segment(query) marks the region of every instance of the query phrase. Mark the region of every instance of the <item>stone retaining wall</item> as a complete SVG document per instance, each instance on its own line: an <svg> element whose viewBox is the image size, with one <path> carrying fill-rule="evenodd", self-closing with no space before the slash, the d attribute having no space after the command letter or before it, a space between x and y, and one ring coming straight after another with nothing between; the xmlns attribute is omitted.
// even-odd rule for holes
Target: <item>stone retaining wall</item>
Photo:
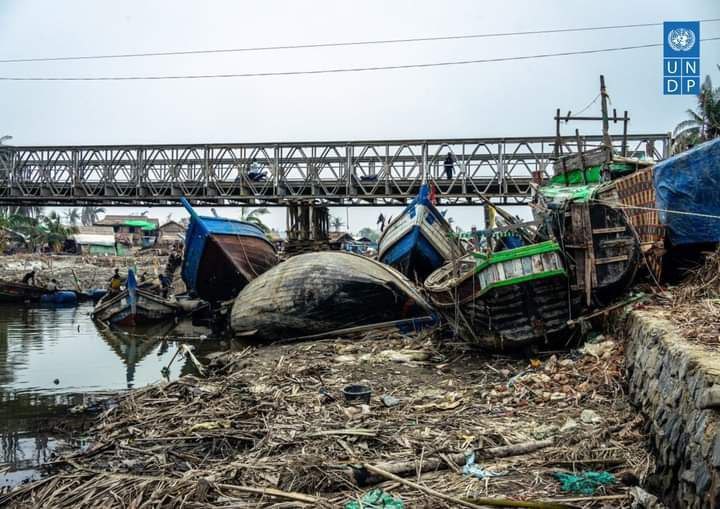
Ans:
<svg viewBox="0 0 720 509"><path fill-rule="evenodd" d="M720 507L720 425L720 351L684 340L677 329L657 311L645 310L634 310L617 325L627 341L625 346L629 392L631 399L647 417L650 422L652 439L657 457L657 487L671 507L693 508L706 507Z"/></svg>

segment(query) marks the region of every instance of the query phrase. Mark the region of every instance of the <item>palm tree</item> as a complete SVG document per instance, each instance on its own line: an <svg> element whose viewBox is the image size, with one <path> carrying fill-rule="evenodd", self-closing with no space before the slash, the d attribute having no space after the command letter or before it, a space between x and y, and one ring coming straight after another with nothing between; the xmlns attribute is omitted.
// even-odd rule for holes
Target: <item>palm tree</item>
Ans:
<svg viewBox="0 0 720 509"><path fill-rule="evenodd" d="M99 214L105 213L105 209L101 207L88 206L86 207L82 207L81 212L81 218L80 218L82 225L86 226L90 226L97 222L100 219Z"/></svg>
<svg viewBox="0 0 720 509"><path fill-rule="evenodd" d="M372 228L368 227L363 227L358 233L360 237L365 237L369 239L374 242L378 241L380 235L378 231Z"/></svg>
<svg viewBox="0 0 720 509"><path fill-rule="evenodd" d="M31 206L29 207L14 207L7 206L3 207L0 207L0 212L9 216L20 216L34 218L39 218L42 213L42 207Z"/></svg>
<svg viewBox="0 0 720 509"><path fill-rule="evenodd" d="M695 110L690 109L686 111L690 118L678 124L673 133L674 140L672 149L674 153L682 152L691 146L720 136L720 87L714 89L710 76L706 76L701 88L700 93L697 97L698 103Z"/></svg>
<svg viewBox="0 0 720 509"><path fill-rule="evenodd" d="M241 215L240 220L248 222L254 224L260 228L266 233L270 232L270 229L258 216L266 215L270 213L269 208L263 207L252 209L245 207L241 207Z"/></svg>
<svg viewBox="0 0 720 509"><path fill-rule="evenodd" d="M80 211L76 208L72 208L65 212L64 214L66 222L73 227L77 226L78 222L80 219Z"/></svg>
<svg viewBox="0 0 720 509"><path fill-rule="evenodd" d="M330 223L331 227L333 228L335 232L339 232L340 230L344 225L344 223L341 218L337 217L338 216L333 216Z"/></svg>
<svg viewBox="0 0 720 509"><path fill-rule="evenodd" d="M62 224L61 217L57 212L52 211L49 215L42 217L40 223L40 229L43 233L43 243L47 244L55 251L59 251L68 237L78 230L74 227L67 227Z"/></svg>

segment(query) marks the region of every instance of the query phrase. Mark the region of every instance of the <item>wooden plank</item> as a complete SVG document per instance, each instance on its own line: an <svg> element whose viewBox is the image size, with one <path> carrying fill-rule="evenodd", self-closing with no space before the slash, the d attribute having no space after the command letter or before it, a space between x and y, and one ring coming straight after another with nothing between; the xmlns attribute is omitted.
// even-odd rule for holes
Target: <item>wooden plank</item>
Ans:
<svg viewBox="0 0 720 509"><path fill-rule="evenodd" d="M593 229L592 234L595 235L614 233L621 233L625 231L627 227L623 226L619 226L617 227L597 228Z"/></svg>
<svg viewBox="0 0 720 509"><path fill-rule="evenodd" d="M612 263L616 262L625 261L629 259L630 258L626 255L620 255L620 256L601 258L596 259L594 263L597 265Z"/></svg>

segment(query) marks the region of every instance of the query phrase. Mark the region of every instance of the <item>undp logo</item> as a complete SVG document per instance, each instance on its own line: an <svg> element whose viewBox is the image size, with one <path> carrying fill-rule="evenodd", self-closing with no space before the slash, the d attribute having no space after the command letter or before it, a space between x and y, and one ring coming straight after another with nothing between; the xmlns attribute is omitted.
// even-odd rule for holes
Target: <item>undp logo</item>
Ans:
<svg viewBox="0 0 720 509"><path fill-rule="evenodd" d="M696 42L695 31L685 28L672 29L668 34L668 43L674 51L683 52L690 51L694 46Z"/></svg>
<svg viewBox="0 0 720 509"><path fill-rule="evenodd" d="M697 95L700 91L700 31L699 22L664 22L663 91L664 95Z"/></svg>

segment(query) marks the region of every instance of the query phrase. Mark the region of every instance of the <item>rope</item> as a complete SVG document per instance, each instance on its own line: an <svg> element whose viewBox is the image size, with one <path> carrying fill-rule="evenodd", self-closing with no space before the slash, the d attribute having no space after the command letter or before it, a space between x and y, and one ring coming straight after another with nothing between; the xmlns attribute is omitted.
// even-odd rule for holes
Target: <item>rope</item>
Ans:
<svg viewBox="0 0 720 509"><path fill-rule="evenodd" d="M589 109L592 105L596 103L597 99L602 95L599 92L592 101L584 108L578 112L573 113L577 116L583 113ZM571 112L574 110L570 110Z"/></svg>
<svg viewBox="0 0 720 509"><path fill-rule="evenodd" d="M720 215L707 214L703 213L683 211L650 207L628 205L617 202L606 201L597 199L594 199L590 201L618 208L625 209L636 209L641 210L663 212L671 214L692 216L713 219L720 219Z"/></svg>

